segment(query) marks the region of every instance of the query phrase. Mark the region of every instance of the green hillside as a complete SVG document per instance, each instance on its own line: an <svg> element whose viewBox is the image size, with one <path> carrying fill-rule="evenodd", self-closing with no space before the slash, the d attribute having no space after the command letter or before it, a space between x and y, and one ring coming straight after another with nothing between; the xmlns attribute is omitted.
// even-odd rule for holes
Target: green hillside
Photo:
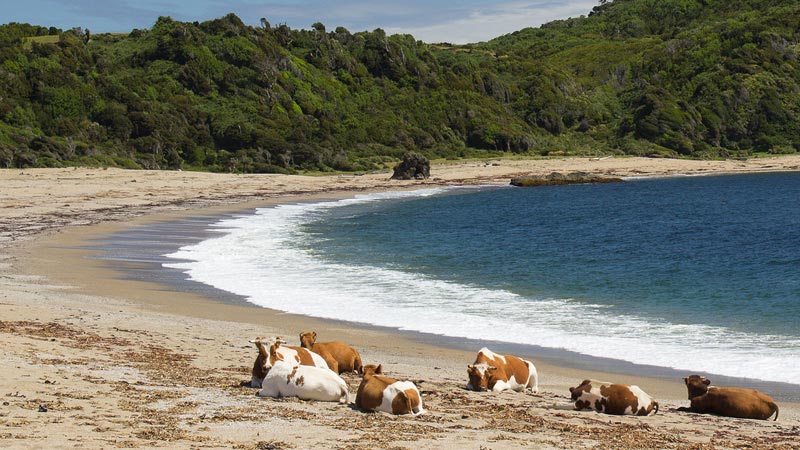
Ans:
<svg viewBox="0 0 800 450"><path fill-rule="evenodd" d="M758 152L795 153L800 147L800 1L619 0L598 5L588 17L558 21L472 45L425 44L408 35L386 35L381 29L353 33L340 27L330 31L318 22L309 30L293 30L284 25L247 26L235 15L201 23L183 23L161 16L149 30L134 30L126 35L91 34L15 23L0 26L0 167L91 165L254 172L292 172L298 170L366 171L381 168L411 149L437 159L507 154L556 155L632 154L705 158L745 156Z"/></svg>

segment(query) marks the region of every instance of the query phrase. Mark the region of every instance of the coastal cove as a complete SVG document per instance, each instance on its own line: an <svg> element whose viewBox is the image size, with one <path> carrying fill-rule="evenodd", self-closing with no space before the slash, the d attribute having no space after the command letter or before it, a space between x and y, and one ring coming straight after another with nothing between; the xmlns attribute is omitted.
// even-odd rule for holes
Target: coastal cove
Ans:
<svg viewBox="0 0 800 450"><path fill-rule="evenodd" d="M344 292L340 298L330 293L324 284L320 285L314 280L307 280L308 289L301 292L317 292L314 296L319 298L318 312L308 312L300 306L293 305L292 295L310 295L306 294L293 294L291 289L282 295L283 289L280 282L273 283L269 289L260 288L265 292L269 292L271 296L276 296L282 300L276 302L268 303L266 307L286 311L293 313L326 318L341 326L360 327L373 327L392 334L401 333L411 339L434 345L469 351L487 345L502 352L522 355L536 361L541 361L560 366L592 371L599 371L618 374L625 374L633 376L640 376L655 377L670 381L679 380L689 372L694 373L702 373L712 378L721 384L746 386L766 391L781 401L790 401L795 402L800 400L800 389L797 384L782 383L775 381L768 381L758 380L756 376L744 377L732 375L724 376L712 370L704 370L694 367L679 369L665 367L646 361L632 362L614 358L607 355L593 355L587 352L579 353L562 348L555 348L548 346L537 345L524 342L526 338L522 337L522 341L518 337L516 341L504 340L502 336L508 336L507 332L483 337L459 335L457 330L448 327L447 317L456 312L449 309L437 308L435 304L437 297L437 292L425 292L426 286L436 283L437 286L454 291L444 295L453 295L457 297L461 295L467 296L466 300L476 305L471 306L472 310L480 309L481 298L471 298L476 295L486 296L487 301L500 301L506 299L517 306L513 308L536 308L536 301L525 307L526 299L522 297L508 293L500 293L486 288L479 290L477 294L473 292L472 288L468 289L464 286L460 286L451 282L446 282L442 285L437 282L432 282L429 274L423 277L427 280L421 285L416 285L414 281L403 278L403 286L408 285L405 289L424 292L420 295L423 299L428 298L434 303L431 311L439 311L439 315L444 314L442 318L427 329L419 324L401 323L394 325L385 322L381 323L377 310L373 313L365 315L362 319L356 311L360 311L364 306L355 307L353 315L330 316L333 312L331 308L338 309L336 302L338 298L345 302L350 301L347 292L353 288L349 285L354 281L345 279L335 279L336 289ZM258 291L254 291L255 298L251 298L249 303L246 295L237 295L225 290L221 290L205 284L192 281L184 272L194 266L190 262L173 258L183 255L192 255L192 252L179 251L179 249L196 247L197 243L205 240L223 235L231 231L232 224L243 221L252 223L259 220L254 214L258 211L263 212L264 219L274 223L270 230L276 227L282 228L292 228L296 226L284 222L269 210L255 209L217 216L204 215L200 216L191 216L174 221L160 222L139 227L130 228L95 241L97 245L94 249L97 258L108 263L111 268L122 273L125 278L132 280L144 280L166 284L169 290L201 294L211 299L236 304L257 304L266 300L259 296ZM330 229L343 230L347 228L361 229L368 226L363 223L357 223L358 218L354 216L354 209L358 208L357 204L371 204L363 208L370 208L371 214L379 218L388 216L395 217L409 216L400 212L387 212L385 207L373 204L385 202L397 204L401 206L387 206L390 210L398 207L418 211L424 209L425 199L438 196L435 208L439 211L447 211L447 198L459 199L463 196L481 196L485 198L473 200L481 204L490 203L495 210L502 210L503 206L496 203L497 194L492 194L498 189L487 186L482 188L471 188L467 190L459 189L413 191L391 195L361 195L356 199L351 199L305 202L297 204L284 204L285 207L304 209L304 205L313 210L320 210L331 211L340 208L346 210L338 214L345 216L346 223L341 223L336 220L322 226L308 225L297 225L298 229L304 228L309 229L312 235L320 235L299 247L306 247L310 245L314 247L314 258L324 258L328 247L334 248L341 258L341 252L348 252L363 255L371 255L368 259L374 263L382 261L381 257L390 257L393 270L408 271L403 269L403 260L412 260L415 264L436 266L438 263L433 263L416 254L400 255L389 251L398 245L392 242L392 238L388 236L373 236L372 240L383 244L376 248L353 248L361 243L350 243L350 248L347 243L330 243L331 239L335 239L330 232L321 231L324 229ZM692 346L697 354L702 356L707 360L715 348L725 349L725 334L732 336L731 341L739 338L739 344L749 347L756 345L760 338L757 334L726 331L725 328L692 325L697 329L692 334L696 334L695 340L703 343L699 344L684 344L679 341L673 342L669 339L670 327L678 329L676 336L683 336L691 326L675 324L663 323L663 318L656 318L656 323L648 324L646 318L629 317L619 326L630 327L631 331L638 329L646 329L645 334L641 337L642 341L638 344L631 340L629 344L620 344L629 346L627 351L635 353L636 345L647 346L652 344L655 352L666 355L661 357L660 361L669 362L669 351L665 352L669 347L659 349L659 345L677 346L675 352L680 352L680 347L687 345ZM652 302L654 307L660 305L670 310L680 308L680 297L691 295L715 295L711 291L715 289L725 289L726 294L717 294L721 297L726 297L737 291L744 291L746 295L751 296L757 294L747 293L747 287L739 287L731 280L720 280L721 286L711 285L707 279L702 283L708 285L699 291L697 287L687 286L681 287L679 283L687 283L691 281L681 278L673 280L664 279L660 283L671 287L666 288L669 296L662 299L658 296L662 290L657 290L651 295L656 295L656 299ZM546 315L545 321L538 325L521 323L517 324L514 320L510 322L502 322L505 328L517 329L517 333L526 333L527 328L533 333L541 332L561 334L557 329L546 329L546 323L561 322L559 316L563 316L564 327L568 329L574 327L573 323L584 323L579 319L574 317L570 320L568 311L579 308L573 301L565 302L561 306L559 302L555 302L548 296L549 301L545 302L547 308L556 308L555 312L545 311L535 312L530 314ZM299 280L292 282L291 267L291 258L287 256L278 256L295 251L302 252L300 248L294 245L263 248L259 248L257 242L247 242L247 248L254 247L253 251L258 253L259 257L267 260L279 258L281 268L274 268L266 270L263 276L270 278L280 278L285 277L289 279L288 284L304 284ZM722 178L682 179L655 181L656 184L668 185L667 190L676 188L680 189L688 186L692 192L700 197L709 194L697 191L698 187L709 182L723 186L727 189L738 181L753 183L752 178L736 178L726 177ZM434 225L440 232L435 235L435 243L431 243L433 253L439 255L448 251L446 244L441 243L447 240L443 237L452 232L456 241L461 242L459 251L463 254L459 258L461 265L470 265L470 257L464 257L463 252L478 252L466 242L470 239L465 236L459 237L458 233L450 229L446 223ZM407 227L397 225L397 221L393 221L391 225L385 224L391 229L388 233L401 234L408 248L423 245L419 243L415 243L413 238L408 237L411 230L421 227L425 227L425 213L419 213L415 218L413 223L409 223ZM566 283L572 286L580 284L586 286L597 284L609 285L612 281L604 280L596 280L591 278L592 274L580 275L586 271L597 272L596 268L570 267L563 268L564 273L558 277L562 283L570 277L567 273L575 272L584 280L575 279ZM375 275L375 267L363 272L363 279L359 278L356 282L368 284L373 283L380 285L382 290L390 289L385 295L393 298L404 295L401 291L393 292L392 289L402 289L398 287L392 287L391 283L385 280L376 280L370 277ZM621 308L629 310L635 307L647 309L647 302L636 306L630 305L626 306L624 302L620 305L615 306L609 305L591 305L597 301L590 301L590 305L582 307L588 311L600 307L591 316L594 321L607 321L612 319L603 319L603 312ZM570 235L570 241L575 241L572 245L559 241L553 242L554 251L557 247L570 248L564 251L571 252L579 251L579 247L592 245L592 238L586 239L576 238L572 230L566 229L563 234ZM661 237L653 234L652 230L645 229L639 233L645 233L637 239L643 239L642 243L636 241L637 237L627 238L620 236L621 240L628 246L645 246L649 240L662 241ZM743 366L749 365L746 360L748 354L753 356L770 354L774 358L778 347L766 347L760 351L752 350L748 352L744 352L734 358ZM496 308L487 303L484 307L487 311L480 316L485 315L489 320L502 321L501 316L512 312L500 306ZM324 274L326 270L323 262L317 269L308 269L317 265L310 260L301 260L298 265L303 273L302 277L310 270L314 273ZM593 194L591 190L603 189L603 186L584 188L578 195L593 199L590 201L604 204L603 196L596 193ZM795 319L789 305L783 307L780 302L777 307L781 309L787 332L793 328L791 324ZM791 369L791 342L787 342L788 347L786 351L789 359L783 363L777 362L777 366L772 369L784 376L785 370L781 373L780 368ZM702 273L709 270L720 272L730 272L729 268L716 267L710 268L697 267L689 265L687 271ZM601 343L608 339L618 339L611 336L600 334L594 336L588 335L572 338L572 340L591 339ZM626 280L626 284L647 284L647 277L652 277L654 273L644 273L640 277L646 277L642 279L635 278ZM734 306L737 302L734 297L730 302L729 312L715 315L717 319L742 309L742 306ZM510 218L501 212L498 217L501 223L495 224L500 227L507 226L520 226L509 222ZM248 252L245 248L238 249L228 240L223 246L230 247L229 251L241 257L243 252ZM631 193L629 197L641 198L644 206L651 207L645 203L651 201L637 189ZM455 267L441 267L438 275L433 277L441 278L445 272L454 277L453 272L459 269ZM394 307L390 307L391 314L400 317L405 316L402 300L397 306L396 313ZM776 184L772 180L781 175L761 175L762 180L756 181L761 184L766 183ZM366 295L370 296L371 301L383 295L376 292L367 295L359 287L352 295ZM471 320L483 320L469 315L465 315L453 320L466 324ZM750 313L745 310L742 314L746 317L741 319L734 316L729 319L738 322L746 321L748 316L760 314L756 312ZM492 241L494 245L502 242L502 236L485 236L485 241ZM769 296L792 295L791 286L788 286L789 291L780 293L768 292L762 294ZM479 222L483 219L477 216L478 212L469 210L463 213ZM753 307L760 310L762 315L772 315L767 306L757 305ZM742 267L743 271L759 270L760 261L752 262L753 267ZM259 230L258 234L267 239L279 239L269 235L269 230ZM693 306L695 316L699 309L705 308L699 299L692 302L697 304ZM633 220L636 218L616 217L620 212L610 210L609 214L614 215L617 220ZM347 270L361 273L360 267L366 267L362 264L369 264L362 261L358 265ZM726 358L733 358L731 353L736 351L736 342L729 342L733 347L725 352L729 354ZM204 268L213 272L214 261L204 261ZM664 196L664 192L656 191L655 195L659 196L664 203L672 202ZM678 219L685 226L685 216L695 213L684 211ZM473 282L473 289L478 279L478 273L470 273L469 277ZM764 366L763 362L753 360L750 364L753 368ZM781 277L788 280L795 279L789 274L776 274L780 281ZM551 228L557 225L546 220L541 227L546 228ZM595 250L596 257L602 256L607 249L602 248ZM472 259L492 259L487 255L473 255ZM417 307L425 315L425 300L421 300L422 304ZM670 307L668 303L670 298L676 298L677 305ZM692 360L689 354L689 359L683 358L676 358L682 363L686 364ZM613 248L619 247L623 242L610 242L609 245ZM347 267L347 261L337 260L339 267ZM627 278L632 277L624 273L611 274L618 277ZM384 272L382 276L394 279L398 274L388 274ZM681 264L704 264L696 261L682 261ZM593 227L603 227L597 223L598 217L593 217ZM502 189L501 196L515 195L504 189ZM643 189L651 189L647 183L638 182ZM783 245L781 249L789 253L793 253L787 245ZM226 253L222 249L212 251L212 259L219 252ZM713 341L715 335L723 336L722 341L718 342ZM712 238L701 235L695 239L701 241ZM456 223L452 225L456 229L463 229L464 225ZM632 270L624 265L616 270L627 271ZM303 240L302 233L296 230L291 233L298 233L297 238ZM356 235L345 239L354 239L358 241L362 239ZM604 294L607 295L616 294L613 288ZM628 213L634 216L642 211L635 210ZM715 302L710 307L715 308L720 307L725 308L724 304L717 306ZM746 185L741 188L747 190L753 190L752 186ZM741 216L741 210L728 215ZM301 301L301 303L313 304L315 300ZM524 262L518 260L513 263L516 267ZM676 258L687 258L686 254L676 255ZM704 221L704 217L696 217L695 221ZM614 264L613 257L605 265ZM773 333L781 333L771 325ZM234 281L230 286L235 286L242 283ZM633 261L632 265L640 265L644 263ZM736 208L736 206L726 204L726 208ZM646 292L637 292L637 295L647 295ZM631 205L624 205L624 209L631 209ZM761 230L760 234L770 234L765 230ZM447 259L453 258L445 254L441 256ZM787 380L793 379L791 374L787 374ZM660 247L659 252L663 254L666 250ZM668 259L660 264L671 264ZM226 268L223 273L231 273L230 269ZM779 198L774 201L779 204L783 201ZM649 218L648 220L652 221L665 219ZM518 273L513 276L518 279L522 274ZM575 202L576 201L563 199L559 201ZM324 215L337 215L333 212L329 212ZM515 243L516 246L524 246L524 243ZM548 235L546 239L553 240L553 236ZM458 221L456 217L451 218L447 220ZM508 253L500 248L500 254ZM665 212L668 216L676 211ZM592 255L582 255L583 257L592 258ZM415 277L420 275L414 275L412 270L409 275ZM716 226L712 224L708 224L709 229ZM777 345L777 340L773 343L764 345ZM564 313L559 313L557 309L563 309ZM352 231L342 231L342 233L352 233ZM250 273L245 278L254 277ZM432 334L433 328L439 331ZM753 223L754 227L760 229L758 225ZM707 263L717 264L714 260ZM791 175L792 179L797 179L795 175ZM765 222L769 222L770 218L765 218ZM779 223L775 227L785 226ZM254 230L244 232L252 234ZM707 349L713 349L710 355ZM529 245L537 245L541 247L542 243ZM658 212L661 208L653 208ZM778 238L775 236L771 236L773 240ZM736 245L744 246L744 242ZM233 270L240 266L234 265ZM219 279L212 276L211 280ZM609 209L608 204L603 209ZM566 336L560 339L570 339ZM785 339L795 339L788 336ZM685 337L680 337L680 340L685 340ZM587 329L586 334L592 333ZM515 204L520 203L517 198ZM362 246L369 247L369 243ZM730 264L737 264L734 260ZM495 285L501 281L494 281ZM747 199L742 202L747 204ZM545 252L546 248L539 251ZM623 293L630 294L627 290ZM275 208L274 205L267 208ZM404 232L404 228L410 228ZM475 233L474 229L469 233ZM605 233L601 229L600 234ZM585 292L586 288L580 288ZM550 292L551 297L555 293ZM760 205L764 208L769 206ZM232 291L237 292L235 287ZM407 206L401 204L406 202ZM698 253L703 251L697 249ZM678 310L679 315L683 313ZM567 213L562 212L566 217ZM165 255L172 255L172 258ZM235 273L228 276L235 276ZM779 185L781 180L777 180ZM335 230L332 234L337 234ZM477 328L475 332L480 332ZM605 202L610 201L606 198ZM635 345L630 347L631 343ZM616 259L620 258L619 254ZM284 206L276 206L280 208ZM725 256L724 258L732 258ZM752 302L756 300L748 300ZM323 220L318 218L316 220Z"/></svg>
<svg viewBox="0 0 800 450"><path fill-rule="evenodd" d="M137 238L155 254L167 248L157 242L170 241L169 250L209 236L202 230L219 218L245 215L258 208L341 199L368 192L470 185L506 185L512 175L580 169L625 177L797 170L800 160L792 158L747 161L676 161L629 158L598 161L588 159L465 163L434 167L428 182L389 183L387 174L343 177L248 176L166 172L77 169L0 171L2 212L0 322L3 340L2 389L9 404L0 409L0 443L4 448L47 447L52 448L142 446L237 448L365 448L378 446L440 448L579 448L602 445L606 448L638 448L644 445L672 448L791 448L795 429L800 423L800 407L790 399L792 388L765 384L758 387L780 399L780 420L764 422L680 413L673 410L688 403L682 380L639 367L611 374L600 366L570 367L563 363L564 352L536 359L539 348L507 346L509 353L531 353L541 374L541 395L507 393L497 396L465 391L466 365L474 360L476 348L458 348L442 337L282 313L245 304L237 297L221 297L194 282L157 278L169 272L154 267L148 256L130 252ZM341 340L358 348L366 362L381 362L392 375L419 383L429 413L418 418L398 418L322 403L255 398L253 390L240 384L249 381L255 348L246 341L256 336L281 335L296 343L297 332L314 328L324 340ZM567 389L588 377L637 384L659 400L662 408L658 415L640 418L549 410L549 405L566 400ZM118 261L112 263L97 258L104 245ZM711 377L716 385L742 385L744 381ZM360 379L355 375L344 377L353 390ZM139 233L151 229L159 239ZM49 412L36 411L43 404Z"/></svg>

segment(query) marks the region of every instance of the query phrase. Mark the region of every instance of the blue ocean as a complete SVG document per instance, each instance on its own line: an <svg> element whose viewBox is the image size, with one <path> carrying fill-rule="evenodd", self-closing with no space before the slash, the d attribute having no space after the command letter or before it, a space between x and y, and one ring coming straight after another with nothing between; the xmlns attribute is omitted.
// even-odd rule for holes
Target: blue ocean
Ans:
<svg viewBox="0 0 800 450"><path fill-rule="evenodd" d="M745 175L635 179L620 183L527 188L499 187L444 188L363 195L344 200L288 205L258 209L255 214L224 219L212 227L220 233L168 256L182 260L168 265L185 271L191 279L240 295L256 305L294 313L448 336L533 345L647 365L796 384L800 376L800 172Z"/></svg>

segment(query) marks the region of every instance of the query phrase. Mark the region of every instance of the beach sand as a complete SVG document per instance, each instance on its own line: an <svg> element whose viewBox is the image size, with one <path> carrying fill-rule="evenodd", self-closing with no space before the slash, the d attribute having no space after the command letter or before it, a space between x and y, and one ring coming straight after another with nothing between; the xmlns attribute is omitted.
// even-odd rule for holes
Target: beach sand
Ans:
<svg viewBox="0 0 800 450"><path fill-rule="evenodd" d="M348 176L227 175L202 173L77 169L0 170L0 433L0 448L227 448L260 449L462 448L469 449L540 448L800 448L800 405L781 402L780 420L768 422L679 413L673 409L689 405L682 381L564 368L532 359L539 369L541 394L466 392L466 367L478 351L457 350L415 339L413 334L291 315L171 289L165 285L135 280L93 256L92 240L127 228L190 216L223 214L276 203L347 196L362 192L444 185L507 184L512 176L577 170L613 176L656 176L800 170L800 156L736 161L694 161L646 158L503 160L435 165L429 181L388 181L388 173ZM389 376L416 381L428 413L417 418L360 413L353 405L258 398L248 384L256 349L247 341L257 336L283 336L296 346L299 331L315 329L322 340L342 340L359 349L366 363L382 363ZM552 403L567 401L568 389L586 377L639 385L658 400L662 410L653 417L626 417L548 409ZM353 398L359 382L357 375L345 375Z"/></svg>

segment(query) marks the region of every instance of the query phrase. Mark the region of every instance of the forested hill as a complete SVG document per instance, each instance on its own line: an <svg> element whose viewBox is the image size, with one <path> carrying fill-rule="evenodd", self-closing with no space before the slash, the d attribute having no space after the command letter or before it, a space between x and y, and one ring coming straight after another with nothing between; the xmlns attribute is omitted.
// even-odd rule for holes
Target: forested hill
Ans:
<svg viewBox="0 0 800 450"><path fill-rule="evenodd" d="M184 23L161 16L149 30L134 30L128 34L92 34L87 30L62 30L15 23L0 26L0 167L88 165L257 172L289 172L297 170L371 170L393 161L410 149L431 157L453 158L510 152L537 155L623 154L705 157L747 156L755 152L790 153L800 150L800 0L619 0L598 5L588 16L525 29L488 42L462 46L423 43L408 35L387 36L383 30L356 32L314 24L310 30L296 30L261 19L261 26L246 26L235 14L202 23Z"/></svg>

